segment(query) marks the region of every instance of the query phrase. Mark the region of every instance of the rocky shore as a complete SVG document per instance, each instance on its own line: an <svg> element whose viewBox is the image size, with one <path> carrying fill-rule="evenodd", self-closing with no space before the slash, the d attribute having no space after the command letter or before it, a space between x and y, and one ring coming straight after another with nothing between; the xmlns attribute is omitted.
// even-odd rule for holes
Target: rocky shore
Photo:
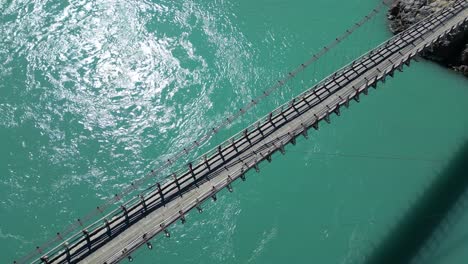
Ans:
<svg viewBox="0 0 468 264"><path fill-rule="evenodd" d="M468 24L461 27L436 43L423 52L421 56L428 59L450 68L463 74L468 78ZM391 31L396 34L406 29L419 21L425 17L441 9L455 0L395 0L389 10L388 14L389 26Z"/></svg>

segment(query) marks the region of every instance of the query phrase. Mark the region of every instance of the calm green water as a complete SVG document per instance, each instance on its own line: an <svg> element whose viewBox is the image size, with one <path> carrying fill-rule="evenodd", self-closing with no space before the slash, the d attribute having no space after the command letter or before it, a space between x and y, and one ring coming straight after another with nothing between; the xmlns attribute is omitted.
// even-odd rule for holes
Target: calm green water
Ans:
<svg viewBox="0 0 468 264"><path fill-rule="evenodd" d="M286 72L301 63L376 6L377 0L302 0L174 1L164 0L142 1L11 1L0 0L0 262L8 263L33 249L75 219L84 215L132 181L143 176L158 159L163 160L207 131L235 109L242 107ZM216 204L206 203L204 214L191 213L185 226L175 225L170 239L156 237L154 250L141 249L133 255L137 263L360 263L379 243L433 179L440 175L461 144L468 140L468 80L428 62L420 62L366 97L316 132L307 140L300 139L296 147L288 147L286 156L275 156L272 164L261 164L261 174L249 173L247 182L234 185L234 194L223 193ZM265 101L242 119L215 137L192 157L210 148L390 36L386 27L385 14L381 14L288 85ZM468 258L467 215L461 215L460 221L438 237L437 242L424 254L433 256L424 263L462 263Z"/></svg>

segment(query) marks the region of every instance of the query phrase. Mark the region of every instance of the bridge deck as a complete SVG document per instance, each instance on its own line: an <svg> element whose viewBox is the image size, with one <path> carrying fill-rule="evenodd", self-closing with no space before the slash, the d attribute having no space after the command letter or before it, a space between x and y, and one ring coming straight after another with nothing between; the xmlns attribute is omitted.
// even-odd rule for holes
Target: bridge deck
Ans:
<svg viewBox="0 0 468 264"><path fill-rule="evenodd" d="M85 263L114 263L124 258L151 238L179 219L186 213L227 186L261 161L270 158L272 153L282 149L284 145L294 141L298 135L306 135L308 127L318 128L318 122L323 119L328 120L330 114L337 113L342 105L347 106L351 99L359 100L359 94L366 93L368 88L385 79L389 75L393 76L394 71L406 64L423 49L454 28L467 21L468 13L465 0L458 5L445 10L397 36L340 70L311 89L303 93L268 117L259 121L257 125L246 131L245 136L223 143L218 152L208 157L204 161L192 166L182 175L149 193L139 202L123 210L123 212L109 220L109 224L84 235L82 239L69 246L68 250L61 250L54 259L50 259L50 263L61 263L66 261L68 252L68 259Z"/></svg>

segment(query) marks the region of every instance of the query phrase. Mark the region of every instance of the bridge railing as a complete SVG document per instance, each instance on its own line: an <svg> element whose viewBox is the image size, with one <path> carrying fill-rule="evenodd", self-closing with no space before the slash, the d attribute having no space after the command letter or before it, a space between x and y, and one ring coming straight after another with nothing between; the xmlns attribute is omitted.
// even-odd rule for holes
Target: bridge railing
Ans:
<svg viewBox="0 0 468 264"><path fill-rule="evenodd" d="M332 74L310 89L304 92L294 99L282 105L274 110L269 114L260 119L259 121L250 126L245 130L238 133L234 135L229 139L220 144L219 146L205 153L204 157L216 156L219 148L223 149L231 146L232 142L242 140L245 136L244 131L249 133L258 129L259 124L267 121L272 118L279 116L287 109L293 105L300 99L312 93L317 89L324 86L328 83L334 80L338 76L342 74L357 64L356 62L362 61L367 59L374 54L376 54L375 50L361 56L356 60L341 68L338 73ZM399 34L395 36L395 37L379 45L376 50L379 51L384 50L386 46L390 45L401 39ZM83 228L89 230L94 230L102 227L102 217L101 219ZM79 233L66 240L70 245L83 239L83 235ZM121 216L121 209L117 209L112 211L104 216L105 219ZM122 204L125 206L131 206L140 202L138 198L134 198ZM153 193L156 185L153 185L142 192L142 195L147 195ZM63 248L60 246L47 253L53 255L60 252L63 252ZM445 14L443 19L447 19L447 17L454 14L453 12L449 12L445 9L441 10L440 14ZM182 175L186 174L187 170L185 167L176 171L176 175ZM205 162L203 158L199 158L194 161L195 167ZM459 8L465 5L466 1L462 1L453 6ZM173 185L174 183L168 178L163 185ZM410 29L416 31L415 29L419 23ZM426 24L430 17L423 20ZM418 34L422 34L418 29Z"/></svg>

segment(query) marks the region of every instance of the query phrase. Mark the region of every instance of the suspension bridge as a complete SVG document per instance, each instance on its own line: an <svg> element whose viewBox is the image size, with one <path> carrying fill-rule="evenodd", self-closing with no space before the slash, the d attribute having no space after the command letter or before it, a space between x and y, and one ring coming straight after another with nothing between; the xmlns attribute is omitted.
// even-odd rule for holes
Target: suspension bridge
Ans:
<svg viewBox="0 0 468 264"><path fill-rule="evenodd" d="M151 239L161 232L170 237L168 227L179 220L185 224L187 212L195 209L202 213L202 203L208 199L217 200L216 193L225 188L232 192L232 183L238 179L245 180L245 173L252 169L259 171L259 163L265 160L271 162L273 153L279 152L285 154L285 144L295 144L298 136L308 137L308 129L318 129L321 121L330 122L330 115L334 114L339 115L343 106L347 108L351 100L359 101L362 94L367 95L370 88L376 88L379 82L385 82L386 78L392 77L405 66L410 66L412 60L426 48L468 21L468 1L456 1L434 14L427 17L407 30L393 37L332 74L314 86L278 108L226 141L173 174L164 182L154 184L136 198L132 199L88 226L84 226L81 220L69 231L81 227L79 231L68 237L64 237L67 233L57 233L57 237L47 246L37 247L33 253L13 263L116 263L127 258L132 261L131 253L145 244L152 249ZM268 96L274 88L282 86L319 57L320 53L291 73L271 89L264 92L263 96ZM226 119L222 126L232 122L260 100L255 99L237 114ZM361 22L369 21L375 10ZM159 172L153 169L148 176L153 176ZM194 147L199 146L202 140L194 141ZM105 205L97 208L100 213L105 210ZM353 32L348 29L342 39ZM338 37L332 46L341 41ZM213 128L213 134L221 127ZM170 164L175 161L169 159L166 163ZM182 153L187 153L190 149L184 149ZM114 202L122 197L116 196ZM361 25L357 23L352 29ZM321 52L326 52L329 46ZM130 189L135 188L133 184Z"/></svg>

